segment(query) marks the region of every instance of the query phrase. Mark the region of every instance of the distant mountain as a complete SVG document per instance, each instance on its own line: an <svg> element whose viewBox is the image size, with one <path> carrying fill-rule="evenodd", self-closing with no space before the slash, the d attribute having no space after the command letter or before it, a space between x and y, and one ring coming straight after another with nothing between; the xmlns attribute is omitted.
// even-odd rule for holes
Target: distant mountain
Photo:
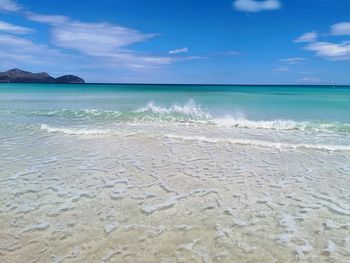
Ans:
<svg viewBox="0 0 350 263"><path fill-rule="evenodd" d="M57 78L51 77L48 73L44 72L40 73L33 73L25 71L18 69L14 68L16 69L12 69L5 72L0 72L0 83L48 83L71 84L82 84L86 82L81 78L73 75L65 75L61 77Z"/></svg>
<svg viewBox="0 0 350 263"><path fill-rule="evenodd" d="M67 83L78 84L85 83L85 82L82 78L72 75L66 75L59 77L55 79L55 83Z"/></svg>

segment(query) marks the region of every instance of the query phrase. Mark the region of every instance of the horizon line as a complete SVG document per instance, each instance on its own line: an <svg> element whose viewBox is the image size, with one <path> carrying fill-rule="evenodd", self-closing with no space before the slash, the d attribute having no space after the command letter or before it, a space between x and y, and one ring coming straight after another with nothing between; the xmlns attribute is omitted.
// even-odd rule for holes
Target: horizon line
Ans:
<svg viewBox="0 0 350 263"><path fill-rule="evenodd" d="M350 84L236 84L214 83L216 84L211 83L205 84L207 83L140 83L134 82L136 83L118 82L96 82L74 83L54 83L32 82L0 82L0 84L39 84L62 85L131 85L129 86L136 85L143 85L148 86L152 85L159 86L296 86L294 87L301 86L308 86L312 87L323 86L349 87L350 87Z"/></svg>

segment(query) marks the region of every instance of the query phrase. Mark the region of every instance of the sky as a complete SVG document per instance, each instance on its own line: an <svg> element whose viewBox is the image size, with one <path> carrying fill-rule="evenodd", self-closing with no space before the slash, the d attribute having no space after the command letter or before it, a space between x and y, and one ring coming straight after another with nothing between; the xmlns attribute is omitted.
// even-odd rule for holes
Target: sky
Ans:
<svg viewBox="0 0 350 263"><path fill-rule="evenodd" d="M149 83L260 84L350 84L350 0L168 0L0 0L0 71L17 68L34 72L45 71L55 77L65 74L74 74L82 77L88 82Z"/></svg>

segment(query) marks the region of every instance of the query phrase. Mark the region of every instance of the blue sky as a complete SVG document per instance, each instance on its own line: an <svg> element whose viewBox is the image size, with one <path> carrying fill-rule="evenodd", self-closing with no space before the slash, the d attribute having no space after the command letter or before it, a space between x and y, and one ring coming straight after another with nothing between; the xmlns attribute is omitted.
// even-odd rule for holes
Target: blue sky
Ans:
<svg viewBox="0 0 350 263"><path fill-rule="evenodd" d="M54 76L70 73L81 76L89 82L170 83L298 84L350 84L350 0L260 0L178 0L174 1L154 0L35 0L0 0L0 71L15 67L35 72L47 71Z"/></svg>

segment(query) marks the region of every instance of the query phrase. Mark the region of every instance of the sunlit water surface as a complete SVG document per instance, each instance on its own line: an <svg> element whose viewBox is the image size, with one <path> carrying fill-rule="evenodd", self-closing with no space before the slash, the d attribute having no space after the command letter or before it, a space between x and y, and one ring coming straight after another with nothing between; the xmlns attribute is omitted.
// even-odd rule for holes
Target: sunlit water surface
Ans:
<svg viewBox="0 0 350 263"><path fill-rule="evenodd" d="M0 84L0 262L350 262L350 87L282 87L188 86L66 85Z"/></svg>

